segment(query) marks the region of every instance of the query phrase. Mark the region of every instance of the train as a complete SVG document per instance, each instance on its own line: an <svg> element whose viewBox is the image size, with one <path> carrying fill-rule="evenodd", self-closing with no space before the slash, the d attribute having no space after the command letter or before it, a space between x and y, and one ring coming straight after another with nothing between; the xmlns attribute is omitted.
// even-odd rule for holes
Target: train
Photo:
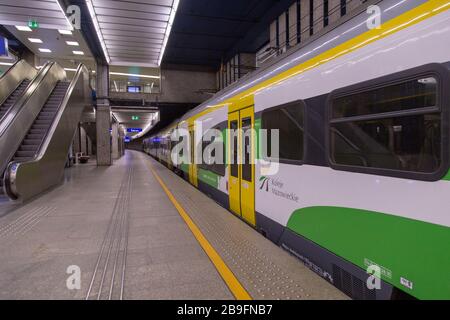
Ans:
<svg viewBox="0 0 450 320"><path fill-rule="evenodd" d="M315 272L354 299L431 299L450 300L450 212L448 199L450 192L449 134L450 130L450 1L385 0L378 4L381 14L381 25L375 28L368 26L368 13L360 13L317 38L285 54L272 64L241 79L143 142L144 151L165 165L272 241L296 257ZM191 161L203 150L205 133L212 129L220 130L226 162L207 164ZM186 132L191 154L176 155L189 160L179 164L171 155L175 144L172 133L181 129ZM270 140L263 144L260 133L264 131L279 130L279 154L273 158L269 152ZM267 163L278 165L275 173L265 171ZM368 286L372 271L379 285ZM230 136L230 129L241 131L237 136Z"/></svg>

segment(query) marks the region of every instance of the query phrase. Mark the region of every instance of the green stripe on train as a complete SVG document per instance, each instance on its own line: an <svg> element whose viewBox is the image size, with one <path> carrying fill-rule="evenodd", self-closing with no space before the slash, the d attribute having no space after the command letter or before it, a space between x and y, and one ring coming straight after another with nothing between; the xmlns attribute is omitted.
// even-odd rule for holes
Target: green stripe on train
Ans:
<svg viewBox="0 0 450 320"><path fill-rule="evenodd" d="M391 215L364 210L334 207L312 207L298 210L294 212L289 221L287 227L294 232L301 235L341 257L366 270L369 264L375 264L381 267L383 280L420 299L450 299L450 228ZM401 278L412 282L412 290L401 284Z"/></svg>
<svg viewBox="0 0 450 320"><path fill-rule="evenodd" d="M189 165L187 164L181 164L181 166L180 166L182 171L184 171L184 172L189 174Z"/></svg>
<svg viewBox="0 0 450 320"><path fill-rule="evenodd" d="M447 174L442 180L450 181L450 170Z"/></svg>
<svg viewBox="0 0 450 320"><path fill-rule="evenodd" d="M198 174L198 179L216 189L218 189L219 185L219 177L218 175L214 173L203 169L199 169Z"/></svg>

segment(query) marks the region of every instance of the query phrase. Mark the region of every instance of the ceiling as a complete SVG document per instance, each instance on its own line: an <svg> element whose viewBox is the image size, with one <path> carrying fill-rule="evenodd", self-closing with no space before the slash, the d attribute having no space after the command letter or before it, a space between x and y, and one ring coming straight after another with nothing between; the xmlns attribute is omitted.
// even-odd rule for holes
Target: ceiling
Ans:
<svg viewBox="0 0 450 320"><path fill-rule="evenodd" d="M41 28L54 29L72 29L72 28L65 16L60 6L56 0L0 0L0 24L5 25L16 25L27 26L30 20L37 20Z"/></svg>
<svg viewBox="0 0 450 320"><path fill-rule="evenodd" d="M51 59L64 59L69 60L73 59L80 60L91 59L93 58L89 48L80 32L77 30L73 30L71 35L62 35L57 31L59 30L39 28L30 32L22 31L17 30L15 26L5 26L6 29L40 58ZM40 39L43 43L34 43L30 42L29 38L36 39ZM50 53L39 52L39 48L50 49ZM75 46L68 45L66 41L79 43ZM77 55L72 52L74 51L79 51L83 52L83 55Z"/></svg>
<svg viewBox="0 0 450 320"><path fill-rule="evenodd" d="M170 32L171 26L169 22L173 20L178 4L178 0L135 0L131 1L93 0L88 0L88 8L93 19L97 30L97 34L101 42L105 45L104 51L107 61L109 57L111 65L127 65L152 67L160 65L160 61Z"/></svg>
<svg viewBox="0 0 450 320"><path fill-rule="evenodd" d="M180 64L205 65L213 67L218 67L223 59L231 58L236 52L255 52L269 40L269 24L295 0L185 0L181 0L167 48L164 59L164 63L173 64Z"/></svg>
<svg viewBox="0 0 450 320"><path fill-rule="evenodd" d="M151 128L152 124L152 120L154 120L153 125L158 121L158 111L154 110L146 110L141 108L137 109L133 109L128 107L120 108L122 107L114 107L112 111L113 114L117 120L125 129L127 136L133 138L141 132L127 132L128 129L142 129L143 131L141 135L145 134ZM133 117L138 117L138 120L133 120Z"/></svg>

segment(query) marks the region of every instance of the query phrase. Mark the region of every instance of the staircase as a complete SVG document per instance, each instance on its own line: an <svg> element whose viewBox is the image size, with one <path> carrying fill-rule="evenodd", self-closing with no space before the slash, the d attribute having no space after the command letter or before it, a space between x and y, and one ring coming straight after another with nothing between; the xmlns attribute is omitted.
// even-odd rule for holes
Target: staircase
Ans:
<svg viewBox="0 0 450 320"><path fill-rule="evenodd" d="M29 80L24 80L7 99L0 107L0 120L14 104L22 95L27 87L31 81Z"/></svg>

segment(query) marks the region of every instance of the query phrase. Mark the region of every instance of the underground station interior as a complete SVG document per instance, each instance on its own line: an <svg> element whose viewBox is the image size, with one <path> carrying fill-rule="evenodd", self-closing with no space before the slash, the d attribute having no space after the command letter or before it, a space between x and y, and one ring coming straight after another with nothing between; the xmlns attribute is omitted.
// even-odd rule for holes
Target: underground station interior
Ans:
<svg viewBox="0 0 450 320"><path fill-rule="evenodd" d="M277 301L299 309L303 300L450 300L450 58L450 1L389 0L0 0L0 300L161 300L177 302L174 314L208 319L219 313L233 317L252 315L266 317L277 310ZM223 308L207 307L222 300ZM203 302L196 308L192 301Z"/></svg>

